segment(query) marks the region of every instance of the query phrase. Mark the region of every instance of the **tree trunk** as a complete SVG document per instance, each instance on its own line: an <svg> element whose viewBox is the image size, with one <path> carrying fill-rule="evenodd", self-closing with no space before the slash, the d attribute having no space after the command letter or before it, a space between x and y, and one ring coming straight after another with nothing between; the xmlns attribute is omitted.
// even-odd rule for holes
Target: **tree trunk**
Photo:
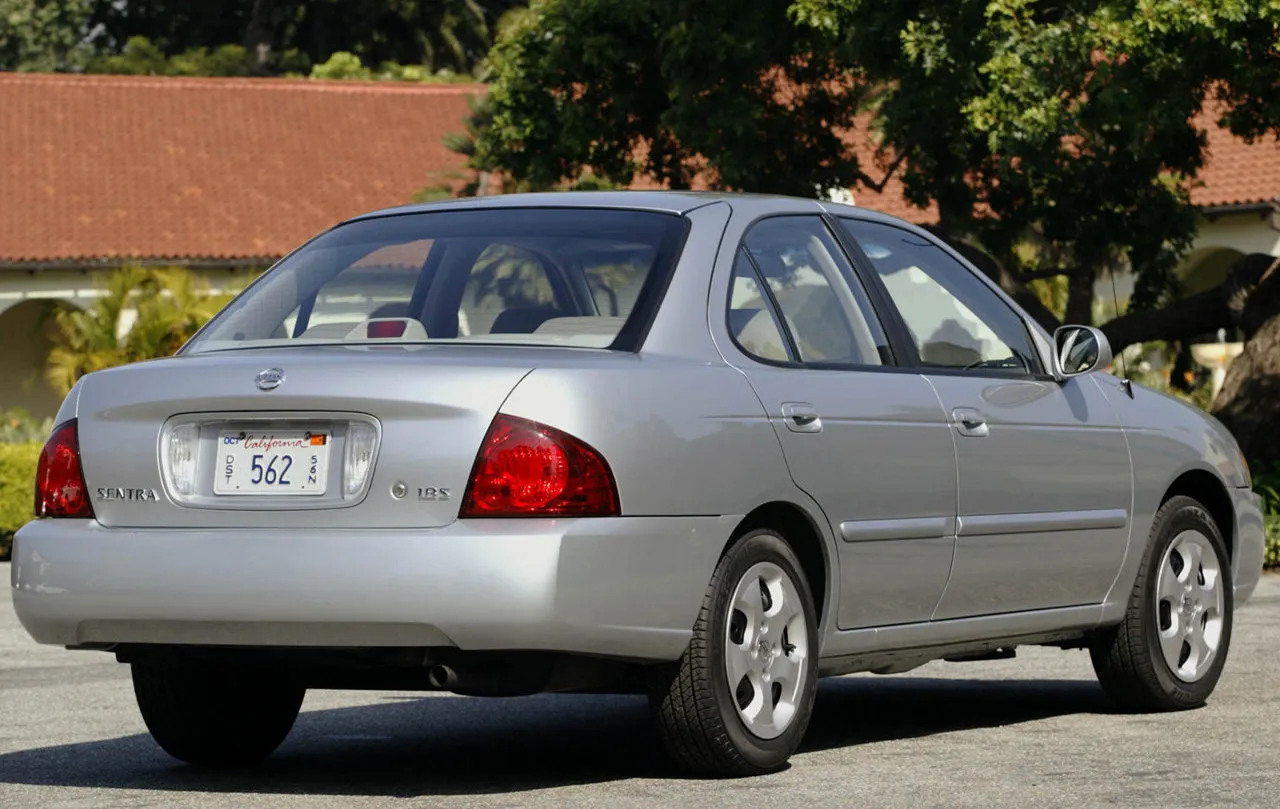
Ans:
<svg viewBox="0 0 1280 809"><path fill-rule="evenodd" d="M1169 341L1186 339L1232 326L1231 314L1228 305L1229 295L1224 285L1174 302L1160 309L1132 312L1113 319L1101 327L1113 350L1117 354L1130 345L1155 340Z"/></svg>
<svg viewBox="0 0 1280 809"><path fill-rule="evenodd" d="M272 0L253 0L249 22L245 34L245 46L255 74L262 75L268 72L272 41L270 18Z"/></svg>
<svg viewBox="0 0 1280 809"><path fill-rule="evenodd" d="M1080 267L1068 277L1068 292L1064 319L1067 324L1093 326L1093 309L1096 272L1093 267Z"/></svg>
<svg viewBox="0 0 1280 809"><path fill-rule="evenodd" d="M1243 352L1228 369L1223 388L1215 400L1211 411L1235 436L1250 462L1280 463L1280 430L1276 427L1280 419L1280 313L1268 319L1246 344Z"/></svg>
<svg viewBox="0 0 1280 809"><path fill-rule="evenodd" d="M1232 266L1226 281L1217 287L1174 302L1160 309L1132 312L1113 319L1101 327L1114 352L1118 353L1129 345L1155 340L1184 340L1225 328L1240 327L1247 338L1253 335L1273 313L1280 310L1280 272L1276 269L1279 262L1275 256L1255 253L1243 257Z"/></svg>
<svg viewBox="0 0 1280 809"><path fill-rule="evenodd" d="M1211 406L1211 412L1230 429L1251 461L1273 463L1280 462L1280 431L1275 428L1280 419L1280 259L1254 253L1237 263L1245 272L1233 272L1225 286L1232 286L1232 280L1241 277L1254 283L1231 297L1231 307L1235 322L1245 334L1244 352L1229 367L1222 389Z"/></svg>

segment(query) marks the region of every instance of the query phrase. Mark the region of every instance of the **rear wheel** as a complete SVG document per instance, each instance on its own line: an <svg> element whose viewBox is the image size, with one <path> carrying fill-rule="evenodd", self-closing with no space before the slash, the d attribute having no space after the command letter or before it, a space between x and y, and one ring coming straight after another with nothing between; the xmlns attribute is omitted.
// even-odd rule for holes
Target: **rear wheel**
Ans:
<svg viewBox="0 0 1280 809"><path fill-rule="evenodd" d="M173 757L192 764L218 766L244 765L266 758L284 741L299 712L306 690L273 673L250 669L145 661L131 664L136 699L146 726L157 743Z"/></svg>
<svg viewBox="0 0 1280 809"><path fill-rule="evenodd" d="M744 535L724 554L713 574L688 647L678 663L663 669L655 679L650 699L664 744L678 764L705 774L748 775L772 771L782 767L799 745L810 719L817 681L817 621L811 593L794 550L776 533L764 528Z"/></svg>
<svg viewBox="0 0 1280 809"><path fill-rule="evenodd" d="M1233 593L1226 547L1214 521L1200 503L1182 495L1168 500L1158 512L1123 622L1091 647L1092 661L1103 688L1122 711L1168 711L1201 706L1216 686L1226 660L1232 627Z"/></svg>

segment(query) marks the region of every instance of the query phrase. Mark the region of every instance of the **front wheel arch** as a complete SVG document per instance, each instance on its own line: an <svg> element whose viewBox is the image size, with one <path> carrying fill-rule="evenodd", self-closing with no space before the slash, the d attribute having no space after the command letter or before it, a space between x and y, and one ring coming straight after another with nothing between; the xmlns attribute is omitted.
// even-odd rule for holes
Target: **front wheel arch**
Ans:
<svg viewBox="0 0 1280 809"><path fill-rule="evenodd" d="M1192 469L1181 474L1172 482L1160 500L1160 508L1177 496L1188 497L1200 503L1209 514L1218 529L1226 549L1228 563L1233 563L1236 555L1236 540L1234 506L1225 484L1211 472L1201 469Z"/></svg>

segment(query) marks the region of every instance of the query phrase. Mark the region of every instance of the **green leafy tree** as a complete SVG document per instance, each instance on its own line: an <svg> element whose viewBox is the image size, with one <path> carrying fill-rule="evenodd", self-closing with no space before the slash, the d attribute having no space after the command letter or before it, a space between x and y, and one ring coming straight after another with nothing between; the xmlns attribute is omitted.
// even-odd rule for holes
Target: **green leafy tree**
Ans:
<svg viewBox="0 0 1280 809"><path fill-rule="evenodd" d="M88 373L123 364L171 355L223 306L230 300L230 296L211 294L202 279L183 269L149 269L128 267L105 274L101 280L103 292L88 309L60 309L55 311L54 345L46 369L46 377L53 386L65 395L80 377ZM126 327L125 315L134 312L132 323Z"/></svg>
<svg viewBox="0 0 1280 809"><path fill-rule="evenodd" d="M256 75L305 74L337 52L353 53L365 66L397 65L397 79L422 80L417 74L442 79L446 73L468 76L480 69L501 16L524 3L513 0L211 0L196 3L167 0L0 0L0 70L65 71L73 70L160 75Z"/></svg>
<svg viewBox="0 0 1280 809"><path fill-rule="evenodd" d="M0 71L52 72L80 68L90 55L90 49L84 44L94 0L0 0Z"/></svg>
<svg viewBox="0 0 1280 809"><path fill-rule="evenodd" d="M225 44L211 49L202 47L191 48L169 59L168 71L169 75L192 76L247 76L253 73L253 64L245 47L238 44Z"/></svg>
<svg viewBox="0 0 1280 809"><path fill-rule="evenodd" d="M502 32L491 55L491 106L472 152L473 167L508 172L518 181L548 187L589 170L619 184L643 173L673 188L688 187L696 177L711 187L804 194L831 187L879 187L886 172L898 173L912 202L938 206L938 230L1049 327L1059 322L1041 281L1064 278L1066 319L1091 322L1094 282L1104 272L1127 266L1139 275L1133 310L1103 326L1117 348L1153 339L1184 339L1241 322L1240 298L1263 300L1264 275L1256 267L1185 307L1174 301L1173 269L1196 232L1188 191L1204 160L1205 136L1194 120L1203 110L1218 109L1223 123L1245 137L1272 137L1280 126L1280 2L1231 0L922 0L903 4L858 0L778 0L741 7L708 2L544 0ZM859 165L846 131L878 139L881 155L872 165Z"/></svg>
<svg viewBox="0 0 1280 809"><path fill-rule="evenodd" d="M212 75L231 75L224 62L212 58L224 45L240 46L252 74L306 73L338 52L354 54L363 66L400 65L411 74L437 75L444 71L468 76L481 65L500 16L518 3L512 0L308 0L212 0L196 3L155 0L123 3L110 0L93 0L90 26L96 33L93 45L105 55L121 54L133 37L145 37L169 58L205 51L207 64L222 71ZM239 58L231 60L237 71L241 69Z"/></svg>
<svg viewBox="0 0 1280 809"><path fill-rule="evenodd" d="M404 65L394 62L384 62L375 70L365 65L356 54L340 51L333 54L324 62L313 66L309 74L310 78L334 80L372 80L418 82L434 82L473 81L471 77L465 74L458 74L447 68L432 72L422 65Z"/></svg>
<svg viewBox="0 0 1280 809"><path fill-rule="evenodd" d="M103 57L90 64L91 72L124 75L163 75L169 73L169 62L163 51L147 38L143 36L134 36L129 39L119 53Z"/></svg>
<svg viewBox="0 0 1280 809"><path fill-rule="evenodd" d="M325 62L314 65L310 73L310 77L320 79L371 79L373 75L372 71L363 64L357 55L344 51L339 51L332 54Z"/></svg>
<svg viewBox="0 0 1280 809"><path fill-rule="evenodd" d="M838 130L853 126L861 91L844 80L847 71L831 59L807 56L831 52L835 40L826 32L787 23L788 0L741 4L679 0L549 0L511 21L490 54L492 118L476 147L476 166L500 168L534 187L551 187L589 171L622 186L644 173L674 188L688 188L701 173L715 186L813 194L815 187L848 184L857 176L857 163L846 152Z"/></svg>

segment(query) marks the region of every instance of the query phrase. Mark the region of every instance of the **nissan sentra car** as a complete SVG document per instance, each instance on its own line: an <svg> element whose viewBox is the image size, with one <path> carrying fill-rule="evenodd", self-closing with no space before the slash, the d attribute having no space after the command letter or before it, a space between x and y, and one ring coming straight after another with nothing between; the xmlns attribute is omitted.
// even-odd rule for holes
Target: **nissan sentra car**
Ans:
<svg viewBox="0 0 1280 809"><path fill-rule="evenodd" d="M917 226L855 207L803 199L667 192L513 195L398 208L358 217L330 229L279 262L226 307L174 357L90 374L67 396L39 462L35 519L17 534L12 571L15 610L37 642L109 652L131 667L138 705L154 740L176 758L201 765L240 765L269 755L287 736L308 688L442 690L479 696L595 691L647 694L662 740L678 764L703 773L752 774L781 768L803 739L820 676L903 672L933 660L991 660L1028 643L1088 650L1103 687L1120 710L1161 711L1201 706L1215 687L1227 657L1234 611L1259 581L1264 532L1248 469L1231 434L1205 413L1106 373L1112 353L1100 331L1077 325L1049 334L953 250Z"/></svg>

